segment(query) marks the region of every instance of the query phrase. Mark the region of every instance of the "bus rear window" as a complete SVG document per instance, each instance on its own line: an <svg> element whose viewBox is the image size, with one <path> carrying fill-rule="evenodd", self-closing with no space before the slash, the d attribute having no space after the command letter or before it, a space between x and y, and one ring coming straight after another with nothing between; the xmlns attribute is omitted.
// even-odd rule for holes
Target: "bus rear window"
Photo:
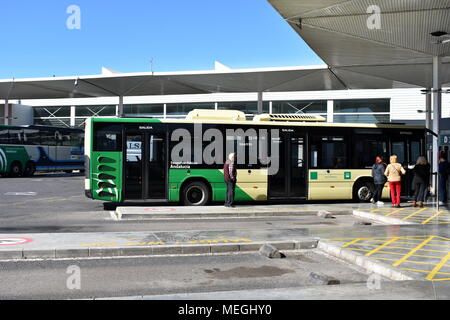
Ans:
<svg viewBox="0 0 450 320"><path fill-rule="evenodd" d="M122 151L122 127L119 125L114 125L96 124L95 129L94 127L95 132L94 139L94 151Z"/></svg>

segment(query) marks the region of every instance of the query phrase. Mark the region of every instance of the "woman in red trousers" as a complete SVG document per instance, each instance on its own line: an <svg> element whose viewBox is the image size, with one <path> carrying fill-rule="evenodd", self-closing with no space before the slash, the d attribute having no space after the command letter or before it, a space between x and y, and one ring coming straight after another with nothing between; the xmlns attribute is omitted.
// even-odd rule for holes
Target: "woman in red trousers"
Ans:
<svg viewBox="0 0 450 320"><path fill-rule="evenodd" d="M398 156L394 155L390 157L390 163L387 167L385 171L385 175L387 176L390 188L393 207L400 208L401 198L401 185L402 175L406 175L406 172L402 165L398 163Z"/></svg>

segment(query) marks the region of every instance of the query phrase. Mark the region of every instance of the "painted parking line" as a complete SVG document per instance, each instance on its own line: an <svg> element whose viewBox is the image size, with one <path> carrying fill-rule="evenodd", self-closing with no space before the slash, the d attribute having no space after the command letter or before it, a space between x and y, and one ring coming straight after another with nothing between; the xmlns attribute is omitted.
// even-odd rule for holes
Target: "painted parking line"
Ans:
<svg viewBox="0 0 450 320"><path fill-rule="evenodd" d="M368 210L369 213L382 216L395 218L403 221L410 222L423 225L430 224L450 224L450 211L447 209L445 209L438 211L436 209L428 207L422 208L405 207L403 208L394 210L390 208L377 208Z"/></svg>
<svg viewBox="0 0 450 320"><path fill-rule="evenodd" d="M386 237L350 238L338 238L326 240L337 244L344 248L357 252L374 259L382 261L402 270L418 273L426 280L433 281L450 281L450 238L443 237L435 235L428 235L426 236L408 236ZM428 270L424 270L424 266L429 266Z"/></svg>

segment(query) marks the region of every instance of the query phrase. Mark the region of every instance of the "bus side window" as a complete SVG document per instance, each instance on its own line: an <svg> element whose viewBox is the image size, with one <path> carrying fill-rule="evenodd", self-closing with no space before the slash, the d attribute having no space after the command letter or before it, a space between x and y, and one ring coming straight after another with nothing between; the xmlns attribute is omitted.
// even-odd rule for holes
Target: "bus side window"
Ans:
<svg viewBox="0 0 450 320"><path fill-rule="evenodd" d="M54 131L41 131L41 144L45 146L56 146L57 144L56 136Z"/></svg>
<svg viewBox="0 0 450 320"><path fill-rule="evenodd" d="M347 146L344 136L314 136L311 147L311 167L321 169L343 169L348 167Z"/></svg>
<svg viewBox="0 0 450 320"><path fill-rule="evenodd" d="M94 142L94 151L122 151L122 138L121 127L117 125L110 125L106 126L96 126Z"/></svg>
<svg viewBox="0 0 450 320"><path fill-rule="evenodd" d="M14 130L9 130L9 143L7 144L14 145L20 145L23 143L22 134L23 136L23 131L21 130L16 130L12 129Z"/></svg>
<svg viewBox="0 0 450 320"><path fill-rule="evenodd" d="M38 130L29 129L25 129L24 132L24 143L27 145L40 145L40 135Z"/></svg>
<svg viewBox="0 0 450 320"><path fill-rule="evenodd" d="M0 130L0 144L8 144L9 142L8 130Z"/></svg>

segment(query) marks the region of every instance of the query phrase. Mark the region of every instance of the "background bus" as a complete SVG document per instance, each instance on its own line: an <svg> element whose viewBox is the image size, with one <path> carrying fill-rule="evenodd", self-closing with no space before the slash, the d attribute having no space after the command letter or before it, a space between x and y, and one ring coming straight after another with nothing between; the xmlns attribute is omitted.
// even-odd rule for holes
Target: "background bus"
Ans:
<svg viewBox="0 0 450 320"><path fill-rule="evenodd" d="M223 135L222 141L215 141L223 145L231 143L238 149L238 157L245 157L244 164L237 164L238 176L236 201L293 200L354 200L367 201L371 199L374 186L371 174L371 168L377 155L383 156L387 162L391 154L396 154L405 168L415 164L417 157L425 154L425 128L398 124L347 124L325 123L323 118L311 115L257 115L253 121L247 121L244 114L238 111L223 111L195 110L184 120L126 119L90 118L86 125L86 137L85 146L89 169L86 173L86 194L93 199L116 202L132 200L181 202L187 205L203 205L213 201L224 201L226 188L223 177L223 161L227 159L225 147L214 151L221 154L222 163L205 164L198 162L197 156L210 148L214 138L209 137L204 139L208 130L212 129ZM188 155L184 162L174 161L172 157L180 140L172 135L180 129L184 130L182 136L203 137L199 150ZM265 139L270 140L269 155L277 145L279 169L275 174L269 175L267 162L259 158L257 163L249 164L250 155L259 152L260 142ZM403 195L411 195L409 173L404 180ZM389 189L387 184L382 195L389 199ZM235 134L240 128L245 134L241 138ZM272 130L279 132L276 136Z"/></svg>
<svg viewBox="0 0 450 320"><path fill-rule="evenodd" d="M10 126L0 125L0 175L17 177L18 176L31 176L37 171L61 171L72 172L72 170L84 170L84 150L83 146L84 138L84 134L83 130L40 126Z"/></svg>

